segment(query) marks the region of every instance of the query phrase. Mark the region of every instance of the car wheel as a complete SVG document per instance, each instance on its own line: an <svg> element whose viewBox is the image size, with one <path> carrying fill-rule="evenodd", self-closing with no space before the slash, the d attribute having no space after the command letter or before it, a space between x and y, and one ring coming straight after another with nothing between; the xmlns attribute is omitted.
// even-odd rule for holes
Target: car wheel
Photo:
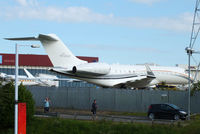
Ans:
<svg viewBox="0 0 200 134"><path fill-rule="evenodd" d="M152 120L155 119L155 117L154 113L150 113L148 117L150 117L148 118Z"/></svg>
<svg viewBox="0 0 200 134"><path fill-rule="evenodd" d="M180 118L181 117L177 114L174 115L174 120L179 120Z"/></svg>

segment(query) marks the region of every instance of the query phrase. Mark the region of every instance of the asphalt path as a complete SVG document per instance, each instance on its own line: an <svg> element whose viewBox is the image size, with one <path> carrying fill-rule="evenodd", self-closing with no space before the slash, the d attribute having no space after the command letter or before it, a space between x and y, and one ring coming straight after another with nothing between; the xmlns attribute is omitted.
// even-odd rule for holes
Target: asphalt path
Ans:
<svg viewBox="0 0 200 134"><path fill-rule="evenodd" d="M122 122L137 123L135 122L139 123L143 123L158 124L171 124L173 125L178 123L179 122L184 122L180 120L177 121L173 120L165 120L157 119L151 120L147 117L141 116L125 116L109 115L97 115L96 118L97 121L102 120L117 122ZM92 115L86 114L68 114L52 113L38 113L34 115L37 117L55 117L68 119L83 120L93 120Z"/></svg>

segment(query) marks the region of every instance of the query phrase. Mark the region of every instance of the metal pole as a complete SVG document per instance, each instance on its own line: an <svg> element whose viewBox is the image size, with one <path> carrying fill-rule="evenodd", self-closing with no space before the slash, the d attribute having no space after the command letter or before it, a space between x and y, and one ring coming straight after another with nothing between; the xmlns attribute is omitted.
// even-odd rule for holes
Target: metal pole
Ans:
<svg viewBox="0 0 200 134"><path fill-rule="evenodd" d="M14 134L18 134L18 46L16 43L15 50L16 48L15 52L16 50L15 55L15 120L14 123L15 121L14 127L15 125L14 130Z"/></svg>
<svg viewBox="0 0 200 134"><path fill-rule="evenodd" d="M199 14L198 14L200 10L199 8L200 0L196 0L196 2L194 14L193 19L192 32L191 34L189 47L186 48L186 49L188 56L188 120L190 120L191 108L190 110L191 104L191 99L190 95L191 87L191 81L190 74L191 76L190 62L192 54L193 53L194 53L193 47L197 38L198 35L200 31L200 23L196 21L200 18L198 18L199 16ZM194 31L197 30L196 32ZM198 29L197 27L198 25Z"/></svg>
<svg viewBox="0 0 200 134"><path fill-rule="evenodd" d="M190 72L191 74L190 65L190 60L192 52L193 51L189 51L188 54L188 120L190 120L190 95L191 85Z"/></svg>

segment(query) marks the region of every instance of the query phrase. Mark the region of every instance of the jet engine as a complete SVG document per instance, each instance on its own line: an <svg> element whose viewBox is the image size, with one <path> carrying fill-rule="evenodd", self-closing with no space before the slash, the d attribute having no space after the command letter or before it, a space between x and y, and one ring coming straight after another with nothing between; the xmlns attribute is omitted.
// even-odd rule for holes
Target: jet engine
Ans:
<svg viewBox="0 0 200 134"><path fill-rule="evenodd" d="M88 75L96 75L96 76L100 75L104 75L109 73L111 68L110 67L108 64L102 63L86 63L88 64L83 64L75 66L73 66L72 71L72 73L76 74L80 74L81 76L81 74Z"/></svg>
<svg viewBox="0 0 200 134"><path fill-rule="evenodd" d="M0 80L6 80L7 74L3 73L0 73Z"/></svg>

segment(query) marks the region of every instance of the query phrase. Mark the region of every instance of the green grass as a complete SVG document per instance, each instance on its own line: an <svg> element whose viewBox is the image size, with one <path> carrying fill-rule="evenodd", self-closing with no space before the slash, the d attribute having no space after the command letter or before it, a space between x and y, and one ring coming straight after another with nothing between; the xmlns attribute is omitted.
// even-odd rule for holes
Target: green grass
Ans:
<svg viewBox="0 0 200 134"><path fill-rule="evenodd" d="M32 122L27 125L27 134L199 134L200 132L200 116L197 116L196 118L189 122L183 123L183 122L173 125L161 125L157 124L151 125L152 124L134 123L121 123L109 121L102 120L100 121L86 121L74 120L55 118L35 118ZM5 130L0 130L0 134L13 134L13 129L7 129Z"/></svg>

